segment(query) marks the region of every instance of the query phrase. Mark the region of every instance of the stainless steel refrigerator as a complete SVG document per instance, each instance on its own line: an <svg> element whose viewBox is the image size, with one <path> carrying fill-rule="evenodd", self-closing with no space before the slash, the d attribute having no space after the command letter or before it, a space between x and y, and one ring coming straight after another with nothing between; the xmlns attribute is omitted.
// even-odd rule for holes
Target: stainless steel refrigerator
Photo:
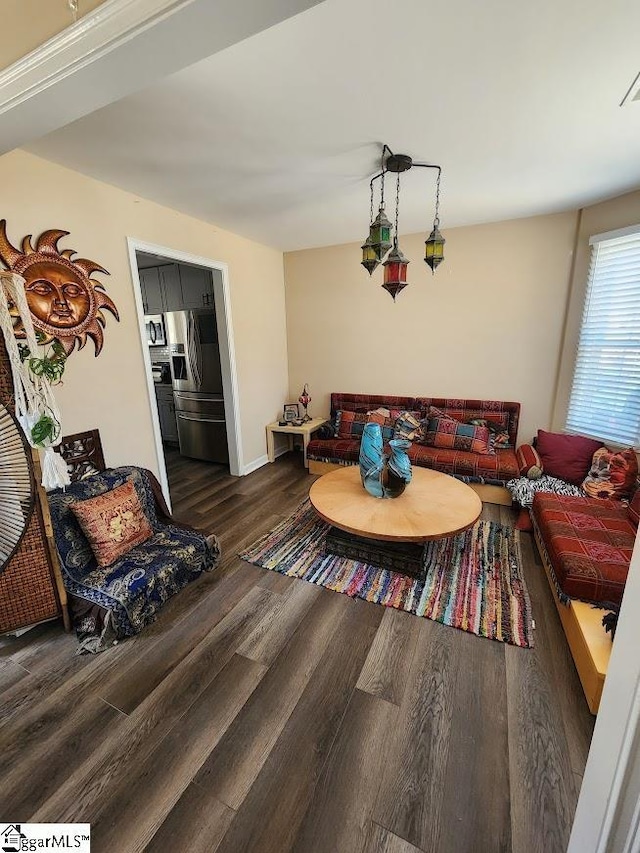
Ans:
<svg viewBox="0 0 640 853"><path fill-rule="evenodd" d="M215 309L207 308L165 313L165 324L170 355L173 391L178 430L180 452L186 456L225 464L229 461L224 400L218 336Z"/></svg>

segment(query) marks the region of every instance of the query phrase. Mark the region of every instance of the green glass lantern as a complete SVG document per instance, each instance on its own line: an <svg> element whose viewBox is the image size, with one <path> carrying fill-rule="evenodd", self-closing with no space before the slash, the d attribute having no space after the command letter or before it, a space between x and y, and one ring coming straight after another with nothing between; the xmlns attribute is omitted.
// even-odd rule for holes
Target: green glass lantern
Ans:
<svg viewBox="0 0 640 853"><path fill-rule="evenodd" d="M425 262L430 266L433 274L438 266L444 259L443 249L446 241L442 236L436 223L434 223L434 227L429 237L425 242Z"/></svg>
<svg viewBox="0 0 640 853"><path fill-rule="evenodd" d="M395 243L384 264L384 280L382 287L389 292L394 301L398 293L408 284L407 279L407 270L409 261Z"/></svg>
<svg viewBox="0 0 640 853"><path fill-rule="evenodd" d="M381 206L376 218L372 223L370 227L369 239L376 253L377 260L381 260L391 247L391 234L392 224L386 216L383 205Z"/></svg>
<svg viewBox="0 0 640 853"><path fill-rule="evenodd" d="M362 251L362 259L361 263L369 273L371 275L380 263L375 248L372 243L369 235L365 242L361 247Z"/></svg>

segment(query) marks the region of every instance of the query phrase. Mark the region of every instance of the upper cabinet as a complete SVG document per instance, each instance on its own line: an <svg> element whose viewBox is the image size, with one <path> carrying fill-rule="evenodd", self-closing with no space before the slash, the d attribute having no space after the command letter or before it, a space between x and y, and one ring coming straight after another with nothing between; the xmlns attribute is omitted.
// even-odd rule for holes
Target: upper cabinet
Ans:
<svg viewBox="0 0 640 853"><path fill-rule="evenodd" d="M177 264L168 264L160 267L160 278L164 297L165 311L178 311L183 309L184 305L181 283L180 269Z"/></svg>
<svg viewBox="0 0 640 853"><path fill-rule="evenodd" d="M211 274L209 270L181 265L179 268L182 291L183 306L185 309L192 308L213 307L213 292Z"/></svg>
<svg viewBox="0 0 640 853"><path fill-rule="evenodd" d="M139 270L139 274L144 314L155 314L192 308L214 307L212 279L210 271L198 268L175 264L168 264L157 267L147 268Z"/></svg>
<svg viewBox="0 0 640 853"><path fill-rule="evenodd" d="M148 268L139 270L139 275L144 314L156 314L161 313L165 310L164 305L164 298L160 279L159 268Z"/></svg>

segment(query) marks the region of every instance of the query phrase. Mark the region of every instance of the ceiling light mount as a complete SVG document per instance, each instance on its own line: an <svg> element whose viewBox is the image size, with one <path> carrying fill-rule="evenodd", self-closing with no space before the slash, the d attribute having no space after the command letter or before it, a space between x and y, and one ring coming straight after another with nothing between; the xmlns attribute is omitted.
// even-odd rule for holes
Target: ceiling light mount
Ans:
<svg viewBox="0 0 640 853"><path fill-rule="evenodd" d="M398 292L408 285L406 279L408 260L398 247L398 220L400 189L400 175L415 167L437 170L435 212L431 233L425 242L425 261L433 272L444 259L443 248L446 242L439 230L439 216L441 167L434 164L413 161L411 156L404 154L394 154L388 146L384 143L381 155L380 171L370 179L370 222L369 233L362 247L362 264L371 275L382 261L384 268L384 281L382 286L391 294L394 300ZM387 218L384 207L385 174L392 173L396 175L396 205L394 226ZM374 185L380 180L380 202L378 214L374 219ZM382 259L389 253L386 262Z"/></svg>

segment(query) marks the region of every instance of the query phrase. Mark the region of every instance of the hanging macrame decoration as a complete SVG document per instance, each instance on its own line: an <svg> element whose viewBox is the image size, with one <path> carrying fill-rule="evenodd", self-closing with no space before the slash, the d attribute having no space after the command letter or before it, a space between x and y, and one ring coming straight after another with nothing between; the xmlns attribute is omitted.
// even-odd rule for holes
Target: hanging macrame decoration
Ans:
<svg viewBox="0 0 640 853"><path fill-rule="evenodd" d="M69 485L69 477L66 464L62 457L54 452L53 447L60 443L62 435L60 414L51 386L60 380L64 369L66 354L61 344L54 339L47 345L41 333L38 341L25 295L25 279L14 273L0 271L0 327L4 338L12 374L15 403L15 414L30 445L43 451L42 462L42 485L48 490ZM18 328L24 341L18 341L15 336Z"/></svg>
<svg viewBox="0 0 640 853"><path fill-rule="evenodd" d="M46 231L37 238L33 247L31 235L24 236L20 250L12 245L7 236L5 219L0 222L0 259L8 269L20 275L25 281L26 298L34 327L41 335L41 343L50 343L57 339L67 355L71 353L76 345L81 349L89 337L94 341L96 357L101 352L104 341L103 330L107 322L102 309L106 309L119 321L117 307L105 292L104 285L90 277L95 273L109 274L102 266L88 259L75 257L75 249L58 250L58 242L70 232L55 229ZM15 331L19 338L23 331L19 325Z"/></svg>

